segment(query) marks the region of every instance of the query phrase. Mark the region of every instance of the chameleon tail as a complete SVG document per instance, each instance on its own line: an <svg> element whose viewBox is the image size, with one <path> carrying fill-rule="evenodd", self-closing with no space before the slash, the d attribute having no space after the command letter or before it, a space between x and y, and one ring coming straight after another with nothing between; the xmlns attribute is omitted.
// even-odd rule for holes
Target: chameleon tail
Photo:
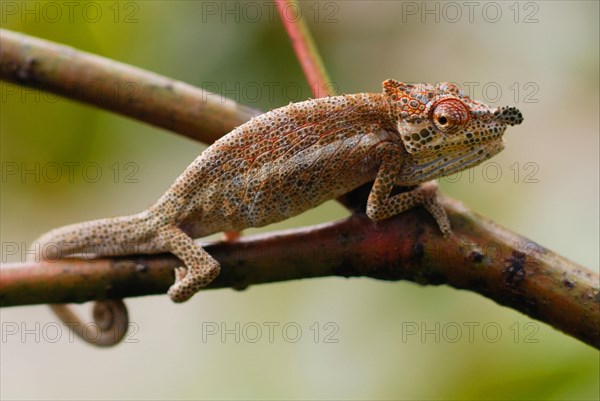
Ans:
<svg viewBox="0 0 600 401"><path fill-rule="evenodd" d="M33 251L31 255L35 255L35 261L48 260L53 260L75 255L84 255L91 256L95 255L110 256L115 256L147 252L142 245L152 237L150 233L140 229L140 227L147 227L151 218L147 211L133 215L102 219L69 225L54 229L45 234L32 243Z"/></svg>
<svg viewBox="0 0 600 401"><path fill-rule="evenodd" d="M148 250L143 248L145 239L150 240L151 236L146 232L140 231L139 227L144 227L143 222L149 219L148 214L143 212L135 215L96 220L78 224L61 227L48 232L33 243L32 247L34 252L29 253L35 258L35 262L58 259L75 255L92 255L113 256L143 252ZM78 337L91 344L103 347L114 345L121 341L125 335L129 324L128 311L122 300L105 300L95 302L93 310L93 322L86 323L80 318L65 304L55 304L49 306L59 319L72 330Z"/></svg>

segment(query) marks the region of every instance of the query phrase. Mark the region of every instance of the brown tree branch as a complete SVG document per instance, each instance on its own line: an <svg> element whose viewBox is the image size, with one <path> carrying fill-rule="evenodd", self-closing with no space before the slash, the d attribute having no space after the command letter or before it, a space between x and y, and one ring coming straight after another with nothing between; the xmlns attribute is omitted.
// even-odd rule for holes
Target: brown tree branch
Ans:
<svg viewBox="0 0 600 401"><path fill-rule="evenodd" d="M363 276L387 280L411 280L421 284L444 284L473 291L549 324L600 349L600 301L598 275L466 209L457 202L446 198L444 202L454 229L454 235L448 240L440 236L430 217L418 208L377 225L359 213L343 221L310 228L246 238L236 242L215 244L206 248L222 263L223 271L210 288L232 287L241 288L253 284L322 276ZM176 82L169 90L168 79L65 47L3 30L0 34L0 79L54 92L102 107L209 142L241 123L247 110L230 102L206 101L205 92ZM78 260L4 265L0 271L0 306L63 302L82 302L94 299L116 298L163 293L173 281L172 268L181 263L172 256L160 255L82 261ZM65 87L65 82L101 82L133 83L140 88L139 102L131 103L99 94L95 87L78 84L84 94L74 92ZM354 206L364 202L367 185L351 193L348 198ZM171 113L163 113L166 106Z"/></svg>
<svg viewBox="0 0 600 401"><path fill-rule="evenodd" d="M239 104L227 98L157 74L59 44L3 29L0 29L0 79L14 84L39 89L83 102L157 126L206 143L211 143L226 133L262 112Z"/></svg>
<svg viewBox="0 0 600 401"><path fill-rule="evenodd" d="M598 288L598 275L540 246L497 225L488 219L468 210L458 202L446 198L442 201L448 212L454 231L451 238L445 239L425 211L417 209L380 223L374 223L362 214L355 214L344 220L318 226L243 238L239 241L215 243L205 247L222 265L221 273L208 288L244 288L248 285L327 276L355 277L361 276L384 280L409 280L424 285L447 285L475 292L553 326L595 347L600 348L600 296ZM173 268L181 264L175 257L166 255L89 260L64 260L39 263L3 265L0 283L0 305L5 306L47 303L82 302L97 299L121 298L153 294L163 294L174 281Z"/></svg>

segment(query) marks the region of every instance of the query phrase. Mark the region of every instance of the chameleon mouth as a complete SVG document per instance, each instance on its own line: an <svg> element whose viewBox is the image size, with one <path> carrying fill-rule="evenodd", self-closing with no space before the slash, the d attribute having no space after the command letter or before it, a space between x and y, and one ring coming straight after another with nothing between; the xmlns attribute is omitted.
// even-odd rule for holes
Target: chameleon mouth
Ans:
<svg viewBox="0 0 600 401"><path fill-rule="evenodd" d="M504 140L500 137L483 146L466 153L446 156L429 160L425 162L411 163L413 167L407 170L403 170L398 178L398 185L416 185L430 180L449 175L468 168L473 167L490 158L499 153L504 147Z"/></svg>
<svg viewBox="0 0 600 401"><path fill-rule="evenodd" d="M501 138L493 141L483 147L462 155L460 155L452 159L448 159L448 161L442 164L439 169L439 176L445 176L477 165L484 161L489 159L499 153L504 149L504 140Z"/></svg>

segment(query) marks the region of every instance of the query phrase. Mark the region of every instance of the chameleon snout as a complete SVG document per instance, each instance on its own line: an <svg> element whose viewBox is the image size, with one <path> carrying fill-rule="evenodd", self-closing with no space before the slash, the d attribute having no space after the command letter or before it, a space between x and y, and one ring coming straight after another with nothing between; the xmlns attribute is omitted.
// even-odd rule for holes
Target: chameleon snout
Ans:
<svg viewBox="0 0 600 401"><path fill-rule="evenodd" d="M517 125L522 123L524 119L522 113L516 107L508 106L497 108L493 115L495 118L504 123L512 126Z"/></svg>

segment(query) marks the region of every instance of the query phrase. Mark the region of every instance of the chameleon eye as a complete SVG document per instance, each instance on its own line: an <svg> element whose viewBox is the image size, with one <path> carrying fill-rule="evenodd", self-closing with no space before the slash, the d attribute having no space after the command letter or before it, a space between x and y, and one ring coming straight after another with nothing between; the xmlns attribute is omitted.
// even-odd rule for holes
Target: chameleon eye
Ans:
<svg viewBox="0 0 600 401"><path fill-rule="evenodd" d="M458 99L452 98L447 99L443 99L436 104L434 106L432 110L432 119L436 128L443 132L450 133L463 126L469 121L470 117L469 109L467 107L463 102Z"/></svg>

